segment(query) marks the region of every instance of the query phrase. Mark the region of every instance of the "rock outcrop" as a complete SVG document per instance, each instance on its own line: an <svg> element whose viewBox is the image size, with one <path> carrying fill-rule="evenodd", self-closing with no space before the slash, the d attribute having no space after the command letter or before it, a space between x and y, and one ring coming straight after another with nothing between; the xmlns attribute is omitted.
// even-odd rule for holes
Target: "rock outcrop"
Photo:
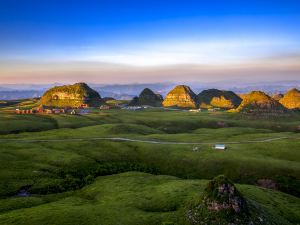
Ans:
<svg viewBox="0 0 300 225"><path fill-rule="evenodd" d="M172 90L168 93L162 104L163 104L164 107L170 107L189 108L197 108L198 106L197 101L197 97L195 93L190 89L190 87L184 85L180 85L178 86L177 86Z"/></svg>
<svg viewBox="0 0 300 225"><path fill-rule="evenodd" d="M201 92L198 96L199 107L202 108L211 108L215 107L225 109L230 109L237 108L240 104L242 101L242 99L232 91L228 91L215 89L209 89Z"/></svg>
<svg viewBox="0 0 300 225"><path fill-rule="evenodd" d="M129 104L129 105L134 106L138 106L145 105L149 106L158 107L162 106L163 97L159 94L154 93L151 89L147 88L146 88L139 94L138 98L137 96L133 98Z"/></svg>
<svg viewBox="0 0 300 225"><path fill-rule="evenodd" d="M186 208L186 219L189 224L198 225L214 224L223 225L230 225L228 224L241 225L250 224L254 225L273 224L277 224L268 213L263 210L257 206L253 206L252 203L248 202L237 189L234 184L230 181L224 176L220 175L209 182L203 194L188 204Z"/></svg>
<svg viewBox="0 0 300 225"><path fill-rule="evenodd" d="M56 107L79 107L82 105L95 106L99 106L103 101L100 96L99 93L89 87L87 84L83 83L77 83L73 85L57 86L52 88L45 92L45 93L42 97L39 103L42 105Z"/></svg>
<svg viewBox="0 0 300 225"><path fill-rule="evenodd" d="M297 89L295 88L290 90L283 96L285 97L281 98L279 102L284 106L289 109L300 109L300 91Z"/></svg>
<svg viewBox="0 0 300 225"><path fill-rule="evenodd" d="M288 111L285 107L275 100L263 92L259 91L252 91L252 92L248 94L244 97L242 102L238 108L234 111L246 113L250 113L265 114L263 113L270 114L280 114L288 112Z"/></svg>

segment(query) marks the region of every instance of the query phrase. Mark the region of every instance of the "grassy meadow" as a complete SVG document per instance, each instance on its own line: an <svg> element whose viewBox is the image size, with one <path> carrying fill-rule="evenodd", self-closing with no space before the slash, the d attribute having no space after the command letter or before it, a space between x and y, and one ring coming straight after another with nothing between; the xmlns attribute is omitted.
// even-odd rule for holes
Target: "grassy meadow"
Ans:
<svg viewBox="0 0 300 225"><path fill-rule="evenodd" d="M11 106L4 106L0 115L0 224L103 224L108 225L125 224L185 224L183 218L185 202L202 192L207 180L224 173L238 185L241 192L249 199L264 208L281 224L300 224L300 134L297 129L300 124L300 115L296 114L288 117L266 118L247 117L241 114L221 112L209 112L167 111L163 109L150 109L138 111L116 110L100 111L96 109L85 115L17 115L9 112ZM256 186L259 179L269 179L275 182L278 190L269 190ZM211 148L217 143L226 143L227 151L218 151ZM31 194L27 197L16 197L21 189ZM99 138L128 138L134 141L108 140ZM158 141L156 143L139 141Z"/></svg>

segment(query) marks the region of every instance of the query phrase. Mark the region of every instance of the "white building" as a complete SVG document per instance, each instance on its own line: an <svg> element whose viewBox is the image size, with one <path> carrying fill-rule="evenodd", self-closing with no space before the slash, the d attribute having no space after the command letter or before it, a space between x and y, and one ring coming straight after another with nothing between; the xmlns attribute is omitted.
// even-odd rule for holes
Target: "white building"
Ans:
<svg viewBox="0 0 300 225"><path fill-rule="evenodd" d="M225 144L215 144L214 147L214 149L219 150L226 150L226 148Z"/></svg>

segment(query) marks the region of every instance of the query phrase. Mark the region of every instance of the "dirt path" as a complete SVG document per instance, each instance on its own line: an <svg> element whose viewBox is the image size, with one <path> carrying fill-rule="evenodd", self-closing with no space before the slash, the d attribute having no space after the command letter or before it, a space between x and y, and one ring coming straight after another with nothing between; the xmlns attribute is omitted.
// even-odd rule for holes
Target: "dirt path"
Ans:
<svg viewBox="0 0 300 225"><path fill-rule="evenodd" d="M283 137L271 138L259 140L234 141L222 142L214 141L216 142L182 142L170 141L148 140L137 139L118 137L97 137L95 138L78 138L56 139L0 139L0 142L17 142L26 143L47 142L60 142L81 141L87 141L102 140L106 140L124 142L134 142L141 143L158 144L162 144L183 145L193 145L212 144L220 143L225 144L237 144L256 143L260 143L271 142L290 138L288 137ZM295 139L300 139L298 138L292 138Z"/></svg>

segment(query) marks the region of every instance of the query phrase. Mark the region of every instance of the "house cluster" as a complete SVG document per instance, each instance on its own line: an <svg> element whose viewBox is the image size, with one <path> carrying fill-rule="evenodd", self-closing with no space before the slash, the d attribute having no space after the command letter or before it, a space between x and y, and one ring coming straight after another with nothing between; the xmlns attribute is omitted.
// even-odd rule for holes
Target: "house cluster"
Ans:
<svg viewBox="0 0 300 225"><path fill-rule="evenodd" d="M192 112L200 112L204 111L213 112L221 111L221 108L210 108L206 109L200 108L196 108L198 109L190 109L187 111Z"/></svg>
<svg viewBox="0 0 300 225"><path fill-rule="evenodd" d="M136 111L146 109L149 107L147 106L126 106L128 107L124 107L121 109Z"/></svg>
<svg viewBox="0 0 300 225"><path fill-rule="evenodd" d="M77 108L66 107L64 108L58 108L46 107L42 105L40 106L35 108L29 109L20 109L18 108L15 110L16 114L72 114L70 115L79 114L83 114L88 113L88 111L87 107L81 107L81 106Z"/></svg>
<svg viewBox="0 0 300 225"><path fill-rule="evenodd" d="M200 109L191 109L188 111L193 112L201 112L203 110L199 108Z"/></svg>
<svg viewBox="0 0 300 225"><path fill-rule="evenodd" d="M220 111L222 109L218 108L210 108L209 107L208 112L213 112Z"/></svg>
<svg viewBox="0 0 300 225"><path fill-rule="evenodd" d="M118 109L122 108L118 105L109 105L105 104L100 106L100 110L106 110L114 109Z"/></svg>

